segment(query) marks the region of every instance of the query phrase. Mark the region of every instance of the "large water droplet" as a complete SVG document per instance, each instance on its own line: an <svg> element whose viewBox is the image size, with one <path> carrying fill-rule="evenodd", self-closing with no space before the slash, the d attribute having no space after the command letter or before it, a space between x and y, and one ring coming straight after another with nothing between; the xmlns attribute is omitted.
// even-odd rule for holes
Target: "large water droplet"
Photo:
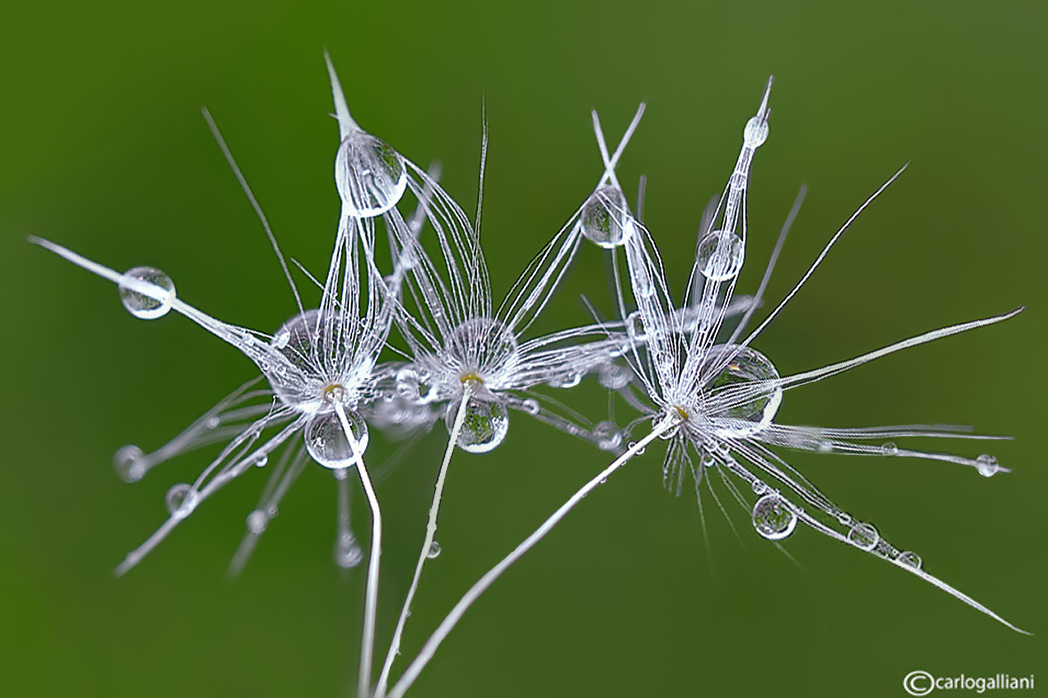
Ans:
<svg viewBox="0 0 1048 698"><path fill-rule="evenodd" d="M597 189L589 198L583 208L580 217L580 229L583 235L599 246L610 249L624 244L635 231L635 225L624 195L618 187L608 185Z"/></svg>
<svg viewBox="0 0 1048 698"><path fill-rule="evenodd" d="M304 430L305 445L310 455L318 464L331 469L339 469L351 467L355 462L353 451L338 414L333 412L316 413L307 423ZM369 435L366 423L354 412L346 410L345 415L350 426L356 445L357 452L362 455L367 448Z"/></svg>
<svg viewBox="0 0 1048 698"><path fill-rule="evenodd" d="M168 490L165 496L165 505L170 514L177 518L185 518L194 510L198 502L198 493L190 484L181 483L173 486Z"/></svg>
<svg viewBox="0 0 1048 698"><path fill-rule="evenodd" d="M857 522L848 532L847 537L849 542L863 550L868 551L872 551L877 545L880 539L879 534L875 527L869 523Z"/></svg>
<svg viewBox="0 0 1048 698"><path fill-rule="evenodd" d="M126 445L117 450L114 456L113 463L118 476L126 482L135 482L141 479L144 475L146 471L146 466L142 459L144 455L142 450L138 447L134 445Z"/></svg>
<svg viewBox="0 0 1048 698"><path fill-rule="evenodd" d="M593 435L597 440L597 445L601 450L608 451L615 451L621 446L622 440L622 433L612 421L602 421L593 428Z"/></svg>
<svg viewBox="0 0 1048 698"><path fill-rule="evenodd" d="M407 176L405 164L400 155L386 143L375 137L362 131L353 131L341 144L336 155L335 170L336 185L346 213L361 218L373 217L387 212L400 200L406 190Z"/></svg>
<svg viewBox="0 0 1048 698"><path fill-rule="evenodd" d="M153 267L141 266L132 268L124 274L124 278L151 285L154 292L148 295L132 289L122 283L118 286L121 301L125 308L134 316L141 319L155 319L161 317L169 312L176 294L174 283L168 275L162 271Z"/></svg>
<svg viewBox="0 0 1048 698"><path fill-rule="evenodd" d="M712 231L699 244L697 254L697 264L700 271L708 280L716 282L727 280L737 276L742 267L744 259L744 244L741 238L730 231Z"/></svg>
<svg viewBox="0 0 1048 698"><path fill-rule="evenodd" d="M426 555L428 559L432 559L436 558L441 554L442 550L441 546L436 540L432 541L428 551Z"/></svg>
<svg viewBox="0 0 1048 698"><path fill-rule="evenodd" d="M598 377L601 385L610 390L618 390L627 386L630 381L631 373L628 368L612 363L608 363L602 365L599 369Z"/></svg>
<svg viewBox="0 0 1048 698"><path fill-rule="evenodd" d="M747 123L744 129L744 146L752 148L757 148L765 142L768 136L769 130L769 126L767 120L754 115Z"/></svg>
<svg viewBox="0 0 1048 698"><path fill-rule="evenodd" d="M786 538L794 531L797 521L797 516L785 500L776 493L769 493L760 498L755 505L752 514L753 525L758 533L763 537L770 540L778 540Z"/></svg>
<svg viewBox="0 0 1048 698"><path fill-rule="evenodd" d="M458 447L470 453L484 453L492 450L502 443L508 431L508 412L501 402L489 399L482 399L475 395L469 399L457 443ZM449 434L451 433L461 402L457 400L449 403L445 413L445 424Z"/></svg>
<svg viewBox="0 0 1048 698"><path fill-rule="evenodd" d="M765 356L752 348L735 345L715 345L709 352L706 360L709 365L721 365L730 356L734 355L712 382L709 403L715 428L720 435L735 438L753 435L770 425L782 400L782 388L775 384L759 385L763 381L777 381L780 377L772 362Z"/></svg>

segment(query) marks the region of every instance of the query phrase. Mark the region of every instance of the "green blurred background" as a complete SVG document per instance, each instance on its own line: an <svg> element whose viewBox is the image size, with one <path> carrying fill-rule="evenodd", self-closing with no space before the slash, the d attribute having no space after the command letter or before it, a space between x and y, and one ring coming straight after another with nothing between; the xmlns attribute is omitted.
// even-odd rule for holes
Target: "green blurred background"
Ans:
<svg viewBox="0 0 1048 698"><path fill-rule="evenodd" d="M706 546L694 497L663 492L656 453L619 473L477 604L426 670L413 693L420 696L899 695L906 672L1029 675L1046 685L1044 394L1044 209L1045 11L1044 3L685 3L280 3L21 3L6 9L0 39L3 84L0 237L3 264L5 485L0 490L0 694L7 696L345 696L354 682L364 571L333 566L335 492L329 473L311 467L290 494L239 582L223 576L266 475L252 472L209 502L127 578L113 580L110 570L164 519L163 492L199 472L208 454L183 456L132 487L117 480L109 459L123 443L154 449L256 371L242 356L178 316L144 324L123 311L112 286L24 242L26 234L44 235L117 269L152 263L171 273L183 298L231 322L271 331L292 313L291 299L259 226L197 110L210 107L287 251L314 271L325 266L338 212L331 167L337 139L321 52L326 45L339 68L356 120L418 163L444 162L443 184L470 211L475 204L481 100L485 96L491 133L483 234L497 297L589 192L602 171L588 112L597 107L615 142L641 99L650 108L619 170L628 191L647 173L646 219L663 248L672 284L681 287L704 202L722 189L768 73L776 74L770 138L757 154L751 192L749 261L740 288L754 289L776 233L802 181L811 189L771 285L770 298L780 299L850 212L904 161L912 167L861 219L758 345L786 374L838 360L929 328L1029 305L1016 320L892 357L785 397L781 421L843 426L955 421L1018 437L992 447L1013 474L986 480L970 469L941 463L796 455L790 460L844 508L876 523L890 541L923 554L927 567L1039 636L1020 637L912 577L802 529L785 544L799 568L751 531L746 510L728 506L740 538L712 507ZM428 566L404 647L411 656L461 592L605 462L606 454L518 417L500 451L453 462L438 538L445 552ZM414 560L444 434L432 434L380 486L389 521L380 627L386 639ZM601 256L589 248L545 320L549 328L586 321L578 291L609 307ZM602 394L590 385L572 403L599 417ZM984 449L958 441L948 449L974 457ZM376 436L374 461L395 447ZM358 501L355 529L364 534L368 518Z"/></svg>

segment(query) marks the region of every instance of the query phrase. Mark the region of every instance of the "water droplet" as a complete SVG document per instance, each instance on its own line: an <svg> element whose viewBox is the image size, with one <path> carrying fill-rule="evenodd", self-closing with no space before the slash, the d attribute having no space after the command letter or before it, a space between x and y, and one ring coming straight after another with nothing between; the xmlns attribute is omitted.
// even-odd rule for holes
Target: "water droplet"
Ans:
<svg viewBox="0 0 1048 698"><path fill-rule="evenodd" d="M255 461L254 465L259 468L264 467L268 464L269 459L267 454L261 454Z"/></svg>
<svg viewBox="0 0 1048 698"><path fill-rule="evenodd" d="M738 275L743 265L744 257L744 244L741 238L730 231L712 231L699 244L697 254L697 263L700 271L708 280L716 282L728 280Z"/></svg>
<svg viewBox="0 0 1048 698"><path fill-rule="evenodd" d="M521 405L524 411L532 415L537 415L540 413L541 409L538 401L532 398L529 398L522 401Z"/></svg>
<svg viewBox="0 0 1048 698"><path fill-rule="evenodd" d="M146 471L146 466L142 459L144 455L142 450L138 447L134 445L126 445L117 450L113 458L114 467L119 477L126 482L135 482L141 479L144 475Z"/></svg>
<svg viewBox="0 0 1048 698"><path fill-rule="evenodd" d="M400 155L386 143L371 135L359 130L348 135L338 149L335 165L335 181L346 213L359 218L373 217L389 211L403 197L407 182L407 174L404 162Z"/></svg>
<svg viewBox="0 0 1048 698"><path fill-rule="evenodd" d="M634 449L637 445L638 442L634 441L629 441L627 445L627 449L630 450ZM641 455L645 453L646 448L641 448L635 452L635 455Z"/></svg>
<svg viewBox="0 0 1048 698"><path fill-rule="evenodd" d="M594 426L593 432L594 438L596 436L598 448L605 451L614 451L619 448L622 442L622 434L614 423L610 421L603 421Z"/></svg>
<svg viewBox="0 0 1048 698"><path fill-rule="evenodd" d="M894 456L899 454L899 450L895 443L891 442L885 442L881 447L882 453L887 456Z"/></svg>
<svg viewBox="0 0 1048 698"><path fill-rule="evenodd" d="M628 336L635 343L643 343L647 341L646 328L640 311L633 311L626 318L625 323Z"/></svg>
<svg viewBox="0 0 1048 698"><path fill-rule="evenodd" d="M636 230L633 218L629 211L623 192L617 186L607 185L599 188L590 196L582 210L579 223L582 234L597 245L610 249L623 245Z"/></svg>
<svg viewBox="0 0 1048 698"><path fill-rule="evenodd" d="M578 386L581 382L584 374L580 372L571 372L569 373L562 373L551 378L547 381L547 385L555 388L566 389Z"/></svg>
<svg viewBox="0 0 1048 698"><path fill-rule="evenodd" d="M915 569L921 569L922 561L919 555L911 551L905 551L900 553L896 558L897 562L905 566Z"/></svg>
<svg viewBox="0 0 1048 698"><path fill-rule="evenodd" d="M752 521L757 532L763 537L770 540L780 540L786 538L794 531L797 521L797 516L789 505L779 494L772 492L761 497L755 505L752 514Z"/></svg>
<svg viewBox="0 0 1048 698"><path fill-rule="evenodd" d="M248 516L246 520L247 527L250 532L255 535L259 535L264 532L269 522L269 518L265 512L260 510L253 510Z"/></svg>
<svg viewBox="0 0 1048 698"><path fill-rule="evenodd" d="M751 484L751 488L755 495L762 495L767 489L766 484L760 480L755 479Z"/></svg>
<svg viewBox="0 0 1048 698"><path fill-rule="evenodd" d="M732 357L710 385L711 390L708 402L715 428L719 435L731 438L737 438L750 436L768 427L772 422L782 399L782 389L775 383L780 377L774 366L768 358L752 348L735 345L717 345L711 348L706 359L707 365L722 365L728 357Z"/></svg>
<svg viewBox="0 0 1048 698"><path fill-rule="evenodd" d="M363 558L363 552L352 533L344 533L339 537L334 550L334 560L338 566L347 569L355 567L360 564Z"/></svg>
<svg viewBox="0 0 1048 698"><path fill-rule="evenodd" d="M475 395L469 399L457 442L458 447L470 453L487 453L502 443L508 431L508 413L504 405L497 400L483 399ZM450 435L456 419L461 401L455 400L448 404L445 414L445 425Z"/></svg>
<svg viewBox="0 0 1048 698"><path fill-rule="evenodd" d="M436 540L432 541L428 551L426 555L428 559L434 559L440 556L442 550L441 546Z"/></svg>
<svg viewBox="0 0 1048 698"><path fill-rule="evenodd" d="M198 502L198 494L190 484L181 483L173 486L168 490L165 496L165 504L167 509L171 515L177 518L185 518L194 510Z"/></svg>
<svg viewBox="0 0 1048 698"><path fill-rule="evenodd" d="M875 527L868 523L859 522L852 526L847 535L849 542L865 551L872 551L877 545L880 539L879 534Z"/></svg>
<svg viewBox="0 0 1048 698"><path fill-rule="evenodd" d="M754 115L747 123L744 129L744 146L751 148L757 148L765 142L768 136L769 130L769 126L767 120Z"/></svg>
<svg viewBox="0 0 1048 698"><path fill-rule="evenodd" d="M207 420L206 427L209 429L215 429L220 425L221 421L219 417L213 416Z"/></svg>
<svg viewBox="0 0 1048 698"><path fill-rule="evenodd" d="M338 469L351 467L355 462L353 451L347 438L338 414L334 412L316 413L307 423L304 430L304 437L307 450L314 461L327 468ZM366 423L354 412L345 410L345 415L350 426L357 449L361 455L366 451L369 435Z"/></svg>
<svg viewBox="0 0 1048 698"><path fill-rule="evenodd" d="M147 284L152 287L149 294L133 290L123 283L119 284L119 294L124 307L134 316L141 319L155 319L161 317L170 311L172 302L176 295L174 283L168 275L162 271L153 267L142 266L133 268L124 273L124 278Z"/></svg>
<svg viewBox="0 0 1048 698"><path fill-rule="evenodd" d="M286 326L280 328L274 336L271 342L271 347L278 349L284 349L288 344L292 334Z"/></svg>
<svg viewBox="0 0 1048 698"><path fill-rule="evenodd" d="M629 369L612 363L608 363L601 366L599 370L599 380L602 386L610 390L618 390L623 388L629 384L631 375Z"/></svg>
<svg viewBox="0 0 1048 698"><path fill-rule="evenodd" d="M396 395L404 399L411 401L419 400L420 396L419 375L413 366L409 365L403 367L397 371L395 378L395 387Z"/></svg>
<svg viewBox="0 0 1048 698"><path fill-rule="evenodd" d="M993 455L987 454L982 454L976 458L979 473L985 477L990 477L1001 470L997 459Z"/></svg>

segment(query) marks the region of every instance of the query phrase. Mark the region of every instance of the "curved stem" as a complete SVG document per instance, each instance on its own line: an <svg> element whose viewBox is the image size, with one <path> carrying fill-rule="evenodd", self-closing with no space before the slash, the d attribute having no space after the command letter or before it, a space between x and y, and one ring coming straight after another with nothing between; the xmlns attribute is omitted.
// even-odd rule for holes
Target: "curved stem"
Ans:
<svg viewBox="0 0 1048 698"><path fill-rule="evenodd" d="M624 465L655 439L679 423L679 418L667 417L646 436L631 447L610 465L581 488L537 529L508 555L484 575L468 590L427 641L417 656L388 694L388 698L401 698L412 685L444 639L448 636L465 613L482 594L507 570L557 525L582 499L602 483L609 476Z"/></svg>
<svg viewBox="0 0 1048 698"><path fill-rule="evenodd" d="M464 388L435 486L434 494L429 513L425 537L415 569L413 578L399 616L395 631L375 691L375 697L381 698L385 695L389 674L399 650L402 634L410 612L410 607L417 589L424 564L428 557L437 529L437 522L447 470L465 418L467 408L474 391L474 382L468 379L464 384Z"/></svg>
<svg viewBox="0 0 1048 698"><path fill-rule="evenodd" d="M376 621L382 534L382 520L379 504L356 439L346 416L344 408L340 402L333 401L334 408L339 418L351 449L362 485L371 510L372 524L371 548L366 587L364 620L361 644L357 698L368 698L369 693Z"/></svg>

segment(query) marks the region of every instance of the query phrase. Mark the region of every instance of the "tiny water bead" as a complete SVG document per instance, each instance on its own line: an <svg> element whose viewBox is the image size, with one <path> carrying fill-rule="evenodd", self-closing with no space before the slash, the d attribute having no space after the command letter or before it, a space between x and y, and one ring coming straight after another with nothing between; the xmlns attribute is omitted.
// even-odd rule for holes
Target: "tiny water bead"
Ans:
<svg viewBox="0 0 1048 698"><path fill-rule="evenodd" d="M340 567L347 569L353 568L360 564L364 557L363 552L352 533L347 532L339 536L336 542L333 558L336 564Z"/></svg>
<svg viewBox="0 0 1048 698"><path fill-rule="evenodd" d="M705 278L711 281L718 282L732 279L738 275L743 265L745 248L742 238L730 231L713 231L703 238L698 247L697 254L697 264L700 271Z"/></svg>
<svg viewBox="0 0 1048 698"><path fill-rule="evenodd" d="M996 457L989 454L982 454L976 458L977 466L979 473L985 477L990 477L1002 470Z"/></svg>
<svg viewBox="0 0 1048 698"><path fill-rule="evenodd" d="M265 511L259 510L254 510L247 516L246 523L249 532L255 535L259 535L263 533L267 527L270 518Z"/></svg>
<svg viewBox="0 0 1048 698"><path fill-rule="evenodd" d="M304 438L307 450L314 461L324 467L337 470L351 467L355 462L354 451L347 438L339 415L334 410L315 414L307 423L304 430ZM355 441L357 453L362 455L366 450L369 438L368 428L365 421L353 411L343 410Z"/></svg>
<svg viewBox="0 0 1048 698"><path fill-rule="evenodd" d="M911 551L900 552L895 561L907 567L915 569L921 569L922 565L922 561L919 555Z"/></svg>
<svg viewBox="0 0 1048 698"><path fill-rule="evenodd" d="M852 526L847 535L848 541L857 547L865 551L873 551L880 539L879 533L874 526L868 523L857 522Z"/></svg>
<svg viewBox="0 0 1048 698"><path fill-rule="evenodd" d="M198 495L191 485L185 483L181 483L173 486L168 490L165 496L165 505L168 511L173 517L180 518L185 518L194 510L198 502Z"/></svg>
<svg viewBox="0 0 1048 698"><path fill-rule="evenodd" d="M538 415L541 410L540 404L533 398L527 398L521 402L521 408L530 415Z"/></svg>
<svg viewBox="0 0 1048 698"><path fill-rule="evenodd" d="M475 395L469 398L456 446L470 453L487 453L502 443L508 431L508 412L502 402L490 399L483 399ZM458 400L449 403L446 409L444 421L449 435L452 431L462 401Z"/></svg>
<svg viewBox="0 0 1048 698"><path fill-rule="evenodd" d="M623 245L635 232L635 225L623 192L616 186L609 185L598 188L588 199L581 212L579 225L582 234L597 245L609 249Z"/></svg>
<svg viewBox="0 0 1048 698"><path fill-rule="evenodd" d="M380 139L360 130L354 130L342 142L336 155L335 170L336 185L346 213L359 218L368 218L380 215L388 211L399 202L405 191L407 183L407 172L403 158L391 147Z"/></svg>
<svg viewBox="0 0 1048 698"><path fill-rule="evenodd" d="M171 278L164 272L153 267L142 266L133 268L124 273L124 278L152 286L151 292L147 295L139 290L133 290L129 284L121 283L118 288L122 304L135 317L141 319L155 319L163 316L169 312L176 294L175 286Z"/></svg>
<svg viewBox="0 0 1048 698"><path fill-rule="evenodd" d="M779 495L773 492L765 495L758 500L754 507L752 514L753 525L758 533L763 537L770 540L780 540L786 538L794 531L797 521L796 514L786 501Z"/></svg>
<svg viewBox="0 0 1048 698"><path fill-rule="evenodd" d="M442 551L441 545L438 542L434 540L431 544L427 552L426 557L429 559L433 559L438 558Z"/></svg>
<svg viewBox="0 0 1048 698"><path fill-rule="evenodd" d="M126 445L117 450L114 456L113 461L114 467L119 477L126 482L136 482L142 478L146 471L146 466L143 461L144 453L138 446L132 445Z"/></svg>
<svg viewBox="0 0 1048 698"><path fill-rule="evenodd" d="M711 383L711 403L717 431L724 436L737 437L750 436L768 427L774 418L782 399L782 388L775 384L760 386L761 382L777 381L780 377L774 365L765 355L749 347L740 347L736 345L717 345L712 347L706 360L709 365L721 365L728 357L732 357ZM747 386L755 391L750 393Z"/></svg>

